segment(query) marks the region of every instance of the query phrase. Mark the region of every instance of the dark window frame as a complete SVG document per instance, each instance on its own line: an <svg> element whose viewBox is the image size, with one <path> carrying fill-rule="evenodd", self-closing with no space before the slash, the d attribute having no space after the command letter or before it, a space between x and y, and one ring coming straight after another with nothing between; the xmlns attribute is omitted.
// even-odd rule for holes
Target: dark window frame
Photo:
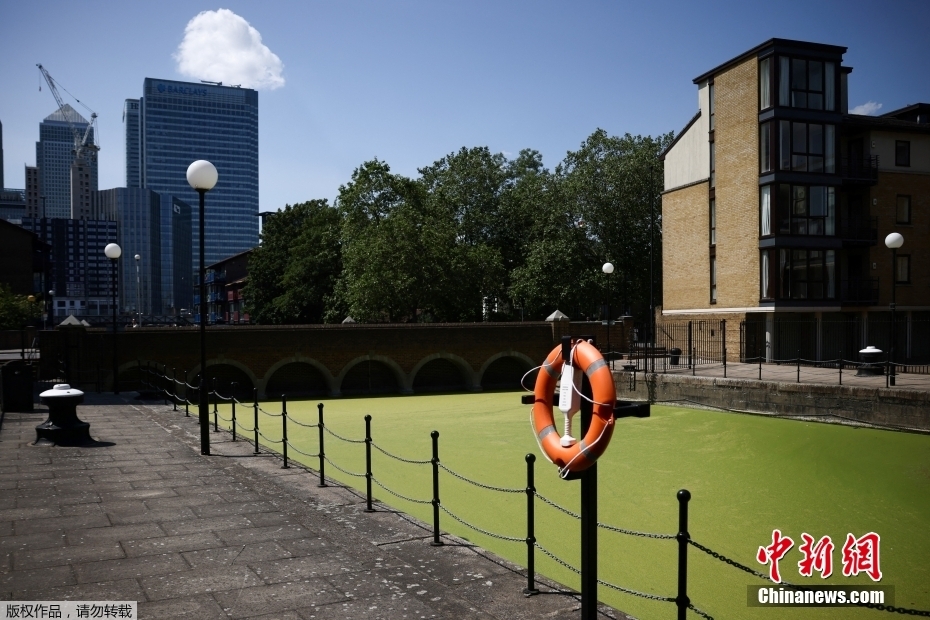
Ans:
<svg viewBox="0 0 930 620"><path fill-rule="evenodd" d="M717 262L715 253L711 253L709 260L709 281L710 305L717 305L717 292L718 285Z"/></svg>
<svg viewBox="0 0 930 620"><path fill-rule="evenodd" d="M787 235L811 237L837 237L837 190L836 186L777 183L770 186L770 204L771 214L770 229L772 235ZM824 188L823 199L823 213L819 215L812 212L812 204L813 188ZM805 204L803 213L795 213L798 188L804 188ZM832 223L830 209L830 189L833 189ZM832 233L827 231L832 228ZM821 232L811 232L817 230Z"/></svg>
<svg viewBox="0 0 930 620"><path fill-rule="evenodd" d="M900 167L910 167L911 156L911 141L907 140L895 140L895 166Z"/></svg>
<svg viewBox="0 0 930 620"><path fill-rule="evenodd" d="M715 197L711 196L709 200L709 210L708 214L709 218L709 245L712 247L716 246L716 204Z"/></svg>
<svg viewBox="0 0 930 620"><path fill-rule="evenodd" d="M908 225L912 224L912 203L910 195L900 194L896 196L895 214L896 222L897 224ZM900 208L902 199L905 199L907 213L906 214L906 219L901 218Z"/></svg>
<svg viewBox="0 0 930 620"><path fill-rule="evenodd" d="M894 266L894 285L907 284L911 284L911 256L908 254L896 254L896 263ZM899 279L900 271L900 266L903 260L905 267L905 271L906 279Z"/></svg>
<svg viewBox="0 0 930 620"><path fill-rule="evenodd" d="M837 285L838 281L837 254L835 250L820 249L779 248L778 257L778 265L775 271L778 279L777 285L769 282L777 294L777 300L798 300L829 301L838 299ZM829 293L830 277L828 256L833 253L833 272L832 276L833 290L832 297ZM819 287L820 295L815 297L813 287ZM798 262L798 255L803 255L803 263ZM804 276L796 280L795 276ZM813 254L819 252L819 257Z"/></svg>

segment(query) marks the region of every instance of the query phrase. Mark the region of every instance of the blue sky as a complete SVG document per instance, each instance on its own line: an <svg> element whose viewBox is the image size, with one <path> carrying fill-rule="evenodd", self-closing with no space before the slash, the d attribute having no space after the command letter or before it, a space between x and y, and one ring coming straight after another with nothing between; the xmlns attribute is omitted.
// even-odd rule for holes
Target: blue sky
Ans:
<svg viewBox="0 0 930 620"><path fill-rule="evenodd" d="M694 77L774 36L848 46L845 64L854 67L850 80L850 107L875 101L883 113L918 101L930 102L930 2L689 2L508 2L276 1L206 4L187 1L131 2L29 2L0 0L0 120L3 124L5 186L24 187L23 165L34 165L39 122L57 107L34 64L41 62L61 84L100 115L100 189L124 185L122 100L140 96L144 77L184 79L175 58L189 22L202 11L227 9L249 23L261 35L261 43L283 63L276 88L263 88L260 95L260 210L273 210L312 198L332 198L358 165L374 156L388 162L394 171L408 175L462 146L484 146L513 156L522 148L538 149L551 169L598 126L613 134L654 134L680 130L697 109ZM230 53L224 61L234 76L239 56ZM245 82L255 71L242 66Z"/></svg>

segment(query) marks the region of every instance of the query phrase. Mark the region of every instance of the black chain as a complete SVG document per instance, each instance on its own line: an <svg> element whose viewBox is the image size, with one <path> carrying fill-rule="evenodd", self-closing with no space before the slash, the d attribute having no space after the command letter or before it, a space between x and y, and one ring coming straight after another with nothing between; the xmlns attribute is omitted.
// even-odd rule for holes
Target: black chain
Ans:
<svg viewBox="0 0 930 620"><path fill-rule="evenodd" d="M324 425L324 430L336 438L345 442L358 444L365 443L365 439L351 439L341 436L334 432Z"/></svg>
<svg viewBox="0 0 930 620"><path fill-rule="evenodd" d="M628 535L657 539L675 539L676 535L641 532L618 527L598 522L597 527L607 530Z"/></svg>
<svg viewBox="0 0 930 620"><path fill-rule="evenodd" d="M440 504L440 509L458 522L473 530L481 533L490 537L506 541L523 543L527 542L525 538L507 536L494 533L483 529L467 522L450 511L444 506Z"/></svg>
<svg viewBox="0 0 930 620"><path fill-rule="evenodd" d="M510 488L498 487L485 484L472 480L452 470L440 463L437 463L439 467L454 477L473 485L483 489L507 493L526 493L526 488Z"/></svg>
<svg viewBox="0 0 930 620"><path fill-rule="evenodd" d="M373 476L372 475L371 480L381 488L390 494L410 502L420 504L432 504L432 500L422 500L409 497L401 494L390 489L384 485Z"/></svg>
<svg viewBox="0 0 930 620"><path fill-rule="evenodd" d="M342 468L337 465L328 457L324 456L324 459L331 465L341 472L347 475L354 477L360 477L358 478L366 477L367 474L363 473L357 473L348 471Z"/></svg>
<svg viewBox="0 0 930 620"><path fill-rule="evenodd" d="M303 423L293 418L289 415L286 415L287 419L296 424L303 427L308 428L316 428L320 425L317 423L313 424L309 424Z"/></svg>
<svg viewBox="0 0 930 620"><path fill-rule="evenodd" d="M688 608L707 620L714 620L712 616L701 610L697 608L692 604L688 604Z"/></svg>
<svg viewBox="0 0 930 620"><path fill-rule="evenodd" d="M300 454L306 456L306 457L317 458L321 455L317 454L309 454L300 450L288 441L287 446L289 447Z"/></svg>
<svg viewBox="0 0 930 620"><path fill-rule="evenodd" d="M411 464L431 464L432 460L431 459L421 460L407 459L393 454L387 451L379 446L373 441L371 441L371 446L390 458L406 463Z"/></svg>

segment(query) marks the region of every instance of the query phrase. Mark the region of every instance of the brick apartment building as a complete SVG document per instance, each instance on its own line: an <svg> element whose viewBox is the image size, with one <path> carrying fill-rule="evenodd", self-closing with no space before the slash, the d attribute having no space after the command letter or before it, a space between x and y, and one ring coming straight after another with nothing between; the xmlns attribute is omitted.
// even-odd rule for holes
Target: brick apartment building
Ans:
<svg viewBox="0 0 930 620"><path fill-rule="evenodd" d="M244 298L241 292L248 278L248 262L253 250L249 249L223 259L206 267L205 281L207 290L208 324L225 324L234 325L250 323L249 314L244 311ZM194 322L199 323L200 294L198 285L194 297Z"/></svg>
<svg viewBox="0 0 930 620"><path fill-rule="evenodd" d="M896 360L930 362L930 104L916 104L878 116L848 114L847 83L853 68L842 65L845 47L773 38L693 79L698 88L698 111L664 153L663 234L663 301L659 322L686 321L714 325L725 319L728 358L764 356L767 360L794 358L797 350L806 359L854 358L858 349L873 343L888 352L893 272L896 286ZM892 272L892 252L884 244L885 237L895 231L905 237Z"/></svg>

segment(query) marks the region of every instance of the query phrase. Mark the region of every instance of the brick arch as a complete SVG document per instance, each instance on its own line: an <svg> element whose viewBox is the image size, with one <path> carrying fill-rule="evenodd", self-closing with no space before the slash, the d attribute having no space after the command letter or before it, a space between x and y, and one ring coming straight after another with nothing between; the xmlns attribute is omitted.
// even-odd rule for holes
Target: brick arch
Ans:
<svg viewBox="0 0 930 620"><path fill-rule="evenodd" d="M540 365L525 354L515 351L509 350L497 353L488 358L482 366L478 374L479 384L482 389L495 389L495 387L485 385L486 373L490 367L500 360L510 358L521 361L524 367L523 372L525 372ZM527 386L533 383L528 379ZM513 387L517 388L520 386L516 385Z"/></svg>
<svg viewBox="0 0 930 620"><path fill-rule="evenodd" d="M244 373L250 382L248 387L249 393L249 398L251 398L251 391L254 387L258 387L259 380L248 366L236 360L228 358L224 356L219 357L207 360L207 369L213 366L226 365L232 367ZM197 376L200 372L200 366L198 362L188 373L188 382L195 386Z"/></svg>
<svg viewBox="0 0 930 620"><path fill-rule="evenodd" d="M408 378L409 384L412 390L418 374L427 364L436 360L445 360L453 364L460 372L465 384L465 388L473 391L480 390L480 382L477 381L478 376L468 362L460 356L445 352L439 352L425 357L416 364L410 373Z"/></svg>
<svg viewBox="0 0 930 620"><path fill-rule="evenodd" d="M338 396L342 395L344 381L349 372L360 363L368 361L378 362L388 367L393 374L397 384L399 392L403 394L411 394L412 390L409 383L406 375L398 363L391 358L386 356L374 355L369 355L358 356L347 363L334 381L334 386L333 395Z"/></svg>
<svg viewBox="0 0 930 620"><path fill-rule="evenodd" d="M259 391L263 398L267 395L268 387L276 373L286 366L293 364L304 364L319 372L326 383L326 390L328 394L333 394L336 390L336 380L333 376L328 368L318 360L300 355L295 355L280 360L270 367L261 381Z"/></svg>

